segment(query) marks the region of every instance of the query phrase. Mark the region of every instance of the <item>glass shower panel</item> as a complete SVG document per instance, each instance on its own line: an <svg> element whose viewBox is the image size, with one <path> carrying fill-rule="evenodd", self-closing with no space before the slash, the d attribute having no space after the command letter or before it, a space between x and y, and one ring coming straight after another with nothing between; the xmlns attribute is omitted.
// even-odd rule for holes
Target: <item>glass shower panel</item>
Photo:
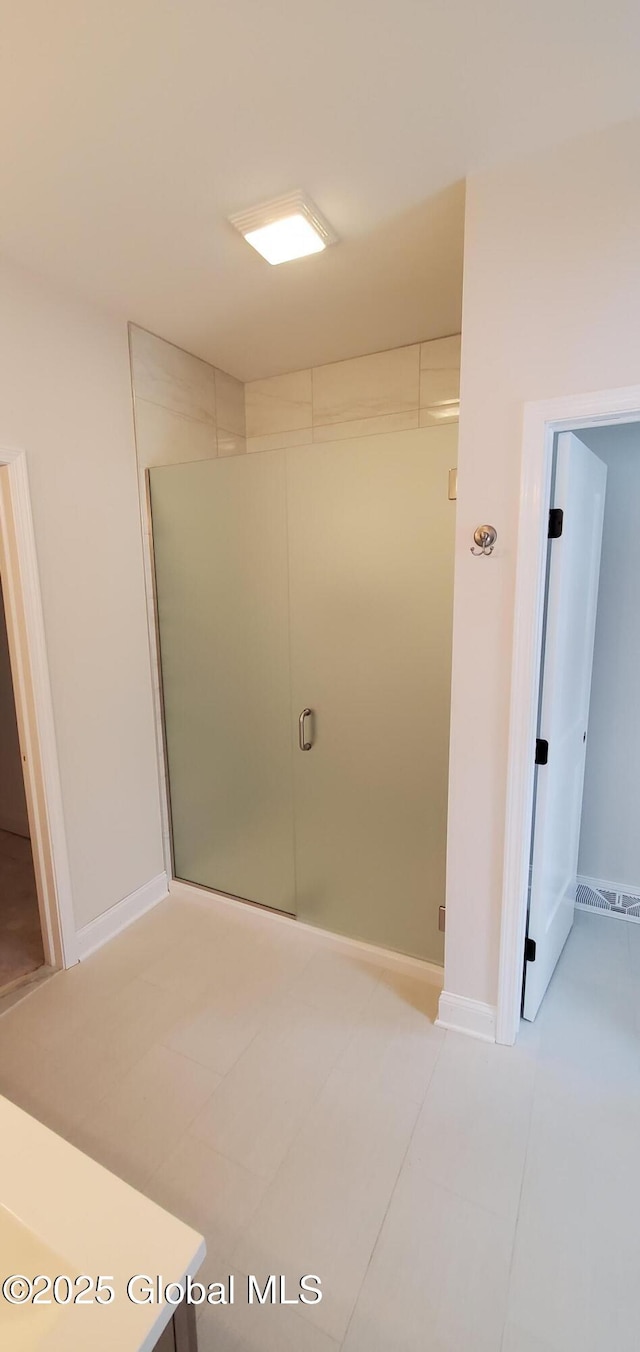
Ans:
<svg viewBox="0 0 640 1352"><path fill-rule="evenodd" d="M295 912L292 787L292 720L290 682L285 465L284 452L277 452L154 468L150 473L157 597L175 870L180 878L289 912Z"/></svg>
<svg viewBox="0 0 640 1352"><path fill-rule="evenodd" d="M302 921L441 963L444 937L438 930L438 907L444 902L447 804L455 504L448 499L448 471L456 464L457 426L450 425L287 451L291 606L292 680L294 716L309 708L301 742L311 742L310 751L294 751L297 891L297 914Z"/></svg>

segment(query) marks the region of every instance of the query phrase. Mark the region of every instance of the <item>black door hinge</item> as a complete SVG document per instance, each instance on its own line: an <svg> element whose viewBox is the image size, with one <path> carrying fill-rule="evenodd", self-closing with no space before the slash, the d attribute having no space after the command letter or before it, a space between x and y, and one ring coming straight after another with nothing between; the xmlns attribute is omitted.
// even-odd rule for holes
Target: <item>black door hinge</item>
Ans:
<svg viewBox="0 0 640 1352"><path fill-rule="evenodd" d="M554 507L549 510L548 539L558 539L563 534L563 509Z"/></svg>
<svg viewBox="0 0 640 1352"><path fill-rule="evenodd" d="M546 765L548 761L549 744L547 740L536 738L535 763L537 765Z"/></svg>
<svg viewBox="0 0 640 1352"><path fill-rule="evenodd" d="M535 962L536 958L536 941L528 937L525 939L525 962Z"/></svg>

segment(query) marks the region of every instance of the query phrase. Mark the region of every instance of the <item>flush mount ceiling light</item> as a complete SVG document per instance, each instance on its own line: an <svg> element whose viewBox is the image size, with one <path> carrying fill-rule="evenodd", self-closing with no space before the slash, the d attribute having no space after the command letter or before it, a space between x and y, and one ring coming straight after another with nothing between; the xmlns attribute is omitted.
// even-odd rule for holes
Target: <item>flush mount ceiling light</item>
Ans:
<svg viewBox="0 0 640 1352"><path fill-rule="evenodd" d="M274 265L320 252L337 240L336 235L310 199L301 191L297 191L230 217L230 222L244 237L269 263Z"/></svg>

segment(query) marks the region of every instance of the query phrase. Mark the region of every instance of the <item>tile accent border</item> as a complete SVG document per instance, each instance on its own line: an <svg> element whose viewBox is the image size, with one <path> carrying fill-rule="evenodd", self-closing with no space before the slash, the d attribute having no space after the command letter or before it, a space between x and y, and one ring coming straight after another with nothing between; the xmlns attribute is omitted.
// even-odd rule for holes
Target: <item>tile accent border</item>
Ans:
<svg viewBox="0 0 640 1352"><path fill-rule="evenodd" d="M609 915L617 919L640 923L640 888L625 887L621 888L619 884L583 876L579 876L577 880L576 907L585 910L596 910L603 914Z"/></svg>
<svg viewBox="0 0 640 1352"><path fill-rule="evenodd" d="M435 1025L446 1029L462 1033L480 1040L493 1043L496 1039L496 1010L494 1006L443 990L440 996L438 1014Z"/></svg>
<svg viewBox="0 0 640 1352"><path fill-rule="evenodd" d="M78 958L81 962L146 913L167 896L169 891L167 875L163 872L147 882L95 919L77 931Z"/></svg>

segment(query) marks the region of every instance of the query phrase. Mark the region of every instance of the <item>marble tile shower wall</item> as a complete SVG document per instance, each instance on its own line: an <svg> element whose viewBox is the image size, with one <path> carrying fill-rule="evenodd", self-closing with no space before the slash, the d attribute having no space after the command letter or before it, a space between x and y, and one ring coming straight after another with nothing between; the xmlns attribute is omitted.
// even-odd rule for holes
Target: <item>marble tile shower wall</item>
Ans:
<svg viewBox="0 0 640 1352"><path fill-rule="evenodd" d="M132 325L130 332L137 449L140 468L329 441L346 437L405 430L453 421L458 417L460 359L460 334L250 382L244 383L168 342Z"/></svg>
<svg viewBox="0 0 640 1352"><path fill-rule="evenodd" d="M170 343L131 324L130 329L131 364L138 462L142 470L154 466L245 453L244 387L242 382Z"/></svg>
<svg viewBox="0 0 640 1352"><path fill-rule="evenodd" d="M250 382L245 385L246 450L253 452L384 432L406 430L458 420L460 335L439 339Z"/></svg>

